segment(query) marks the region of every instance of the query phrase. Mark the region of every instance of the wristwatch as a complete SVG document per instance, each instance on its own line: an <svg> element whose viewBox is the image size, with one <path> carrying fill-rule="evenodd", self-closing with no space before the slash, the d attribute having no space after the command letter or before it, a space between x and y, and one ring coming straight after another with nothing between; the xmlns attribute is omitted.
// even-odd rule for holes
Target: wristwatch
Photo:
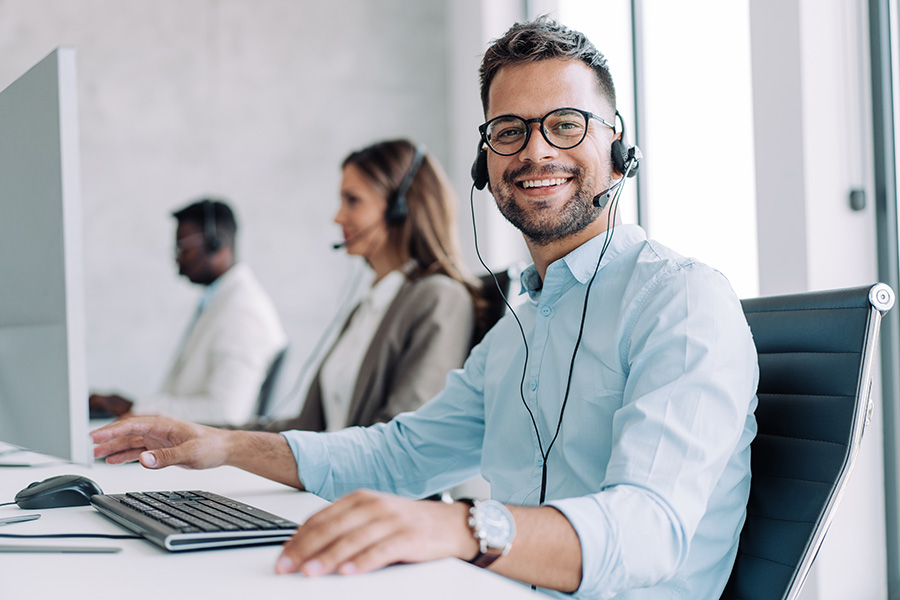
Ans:
<svg viewBox="0 0 900 600"><path fill-rule="evenodd" d="M494 500L477 500L463 498L459 500L470 505L468 524L476 540L479 544L479 552L470 562L478 567L486 568L498 558L505 555L509 552L516 533L515 521L509 510L501 503Z"/></svg>

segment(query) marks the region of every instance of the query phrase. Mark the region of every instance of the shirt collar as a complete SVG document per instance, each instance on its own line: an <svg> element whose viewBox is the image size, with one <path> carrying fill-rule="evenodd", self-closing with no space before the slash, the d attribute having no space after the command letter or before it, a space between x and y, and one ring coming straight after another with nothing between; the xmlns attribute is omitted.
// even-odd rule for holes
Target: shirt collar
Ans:
<svg viewBox="0 0 900 600"><path fill-rule="evenodd" d="M598 259L607 240L607 232L602 232L576 248L568 254L549 265L546 275L547 278L564 269L581 284L586 284L594 274ZM631 224L614 226L609 232L609 245L602 259L601 268L613 260L624 251L635 244L647 240L646 234L640 226ZM532 299L536 299L543 287L543 283L534 264L530 264L520 275L521 287L520 294L527 292Z"/></svg>
<svg viewBox="0 0 900 600"><path fill-rule="evenodd" d="M406 279L406 276L403 269L397 269L389 273L371 287L368 292L364 301L368 303L370 307L376 310L380 310L385 308L393 301Z"/></svg>
<svg viewBox="0 0 900 600"><path fill-rule="evenodd" d="M229 273L233 271L235 267L233 266L211 283L206 285L200 299L198 307L198 311L202 311L209 306L219 289L221 289L223 280L227 277Z"/></svg>

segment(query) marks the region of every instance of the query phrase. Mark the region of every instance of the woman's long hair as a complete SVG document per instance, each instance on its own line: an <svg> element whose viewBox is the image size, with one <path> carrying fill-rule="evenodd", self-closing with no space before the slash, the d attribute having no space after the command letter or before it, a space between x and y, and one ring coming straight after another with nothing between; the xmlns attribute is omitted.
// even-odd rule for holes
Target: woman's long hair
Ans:
<svg viewBox="0 0 900 600"><path fill-rule="evenodd" d="M465 285L472 296L476 309L477 320L480 321L483 310L479 285L468 273L462 261L455 228L456 199L447 177L439 163L430 154L426 154L406 192L407 214L402 223L389 226L388 244L399 253L403 248L415 264L408 277L412 280L431 274L443 274ZM352 164L362 172L374 187L388 199L397 191L416 158L416 146L406 138L379 142L352 153L343 161L342 168Z"/></svg>

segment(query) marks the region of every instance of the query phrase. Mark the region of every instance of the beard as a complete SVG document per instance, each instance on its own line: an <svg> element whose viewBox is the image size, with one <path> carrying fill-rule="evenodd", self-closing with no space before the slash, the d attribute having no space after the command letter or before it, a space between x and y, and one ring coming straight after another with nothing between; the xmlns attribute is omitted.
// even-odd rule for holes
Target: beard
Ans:
<svg viewBox="0 0 900 600"><path fill-rule="evenodd" d="M594 206L593 201L594 194L589 191L597 188L593 179L587 177L583 168L577 166L565 167L548 164L539 168L526 166L504 173L501 184L491 188L499 209L503 216L534 244L542 246L581 232L599 216L603 209ZM558 176L561 172L570 175L575 186L575 191L559 211L519 206L514 194L515 180L524 176L535 178Z"/></svg>

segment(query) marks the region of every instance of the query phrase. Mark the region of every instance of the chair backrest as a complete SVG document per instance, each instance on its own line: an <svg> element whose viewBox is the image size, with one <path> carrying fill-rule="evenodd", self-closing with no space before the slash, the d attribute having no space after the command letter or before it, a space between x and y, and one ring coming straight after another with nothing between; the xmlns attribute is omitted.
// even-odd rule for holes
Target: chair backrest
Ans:
<svg viewBox="0 0 900 600"><path fill-rule="evenodd" d="M270 408L273 395L285 356L287 352L287 346L276 354L270 363L266 376L261 386L257 401L256 412L255 416L259 418L265 418Z"/></svg>
<svg viewBox="0 0 900 600"><path fill-rule="evenodd" d="M742 529L737 557L729 580L721 598L732 600L772 600L796 598L828 529L854 463L871 408L872 362L882 315L893 306L894 293L886 284L857 288L750 299L741 302L758 351L760 374L757 411L758 434L751 446L751 485L746 521Z"/></svg>
<svg viewBox="0 0 900 600"><path fill-rule="evenodd" d="M495 272L494 275L488 274L479 277L481 284L481 293L486 306L476 326L471 345L474 347L505 313L507 309L506 303L508 298L512 276L511 269Z"/></svg>

